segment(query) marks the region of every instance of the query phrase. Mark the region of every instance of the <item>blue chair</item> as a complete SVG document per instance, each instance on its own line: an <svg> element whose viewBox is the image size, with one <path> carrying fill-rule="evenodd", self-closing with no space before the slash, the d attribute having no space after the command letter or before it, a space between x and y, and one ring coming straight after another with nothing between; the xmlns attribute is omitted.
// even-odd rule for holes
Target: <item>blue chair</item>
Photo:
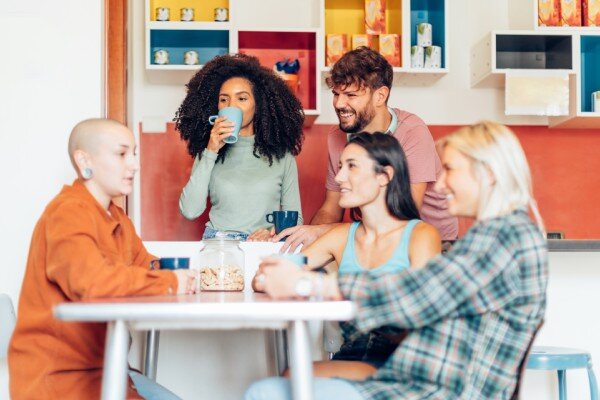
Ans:
<svg viewBox="0 0 600 400"><path fill-rule="evenodd" d="M534 346L530 352L527 364L527 369L536 370L556 370L558 375L559 391L559 400L567 400L566 377L566 370L587 368L590 390L590 396L591 400L598 400L598 392L596 379L592 369L591 354L585 351L573 349L557 347Z"/></svg>

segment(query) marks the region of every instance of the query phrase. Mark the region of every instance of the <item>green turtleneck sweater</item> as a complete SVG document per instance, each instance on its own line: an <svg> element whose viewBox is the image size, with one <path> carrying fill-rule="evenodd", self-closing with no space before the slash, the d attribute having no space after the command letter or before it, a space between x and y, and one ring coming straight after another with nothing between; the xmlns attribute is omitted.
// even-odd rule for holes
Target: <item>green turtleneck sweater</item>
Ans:
<svg viewBox="0 0 600 400"><path fill-rule="evenodd" d="M224 163L216 162L217 154L206 149L202 153L201 157L196 157L189 180L180 196L179 207L183 216L190 220L198 217L205 211L209 195L211 203L208 226L218 230L231 230L251 233L260 228L271 227L265 220L265 216L275 210L294 210L299 212L298 225L303 223L301 210L296 161L288 152L280 161L274 160L270 167L265 157L257 158L253 155L254 136L244 137L240 136L235 144L230 147Z"/></svg>

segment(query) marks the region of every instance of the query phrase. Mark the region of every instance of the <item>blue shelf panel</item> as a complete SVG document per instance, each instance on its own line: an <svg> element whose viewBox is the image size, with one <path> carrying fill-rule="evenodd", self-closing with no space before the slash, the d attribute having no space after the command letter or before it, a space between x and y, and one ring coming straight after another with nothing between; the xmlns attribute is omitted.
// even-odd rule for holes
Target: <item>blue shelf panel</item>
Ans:
<svg viewBox="0 0 600 400"><path fill-rule="evenodd" d="M152 30L150 33L150 59L152 64L154 64L154 51L161 49L168 51L171 65L183 65L184 53L190 50L198 52L200 64L204 64L216 56L229 53L229 31L225 30Z"/></svg>
<svg viewBox="0 0 600 400"><path fill-rule="evenodd" d="M440 46L442 49L442 68L445 68L445 17L444 0L411 0L410 5L410 16L411 46L417 45L417 25L420 23L428 23L432 25L432 44L435 46Z"/></svg>
<svg viewBox="0 0 600 400"><path fill-rule="evenodd" d="M583 112L592 112L591 93L596 91L600 91L600 36L581 36L581 103Z"/></svg>

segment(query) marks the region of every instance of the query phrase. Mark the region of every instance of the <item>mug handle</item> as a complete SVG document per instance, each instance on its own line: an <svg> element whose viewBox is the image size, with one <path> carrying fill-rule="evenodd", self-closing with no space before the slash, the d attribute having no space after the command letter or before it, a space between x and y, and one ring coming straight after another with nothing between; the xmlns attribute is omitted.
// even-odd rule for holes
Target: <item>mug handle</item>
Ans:
<svg viewBox="0 0 600 400"><path fill-rule="evenodd" d="M154 259L150 261L150 270L156 270L160 269L160 260L158 259Z"/></svg>
<svg viewBox="0 0 600 400"><path fill-rule="evenodd" d="M213 115L208 118L208 122L212 125L214 125L215 121L218 117L218 115Z"/></svg>
<svg viewBox="0 0 600 400"><path fill-rule="evenodd" d="M271 214L267 214L266 217L266 221L269 223L273 224L274 222L274 218L272 212Z"/></svg>

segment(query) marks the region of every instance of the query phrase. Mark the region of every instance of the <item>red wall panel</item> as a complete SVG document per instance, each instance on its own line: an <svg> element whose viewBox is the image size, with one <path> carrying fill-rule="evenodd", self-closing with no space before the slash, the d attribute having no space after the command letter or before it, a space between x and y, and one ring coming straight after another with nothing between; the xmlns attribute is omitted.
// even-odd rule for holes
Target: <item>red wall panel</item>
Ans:
<svg viewBox="0 0 600 400"><path fill-rule="evenodd" d="M511 127L520 139L529 161L533 176L534 194L548 230L563 230L567 239L600 238L600 156L600 130L563 130L537 126L515 126ZM167 134L142 133L140 146L141 174L142 239L147 240L200 240L206 220L206 214L194 222L186 221L178 212L178 197L189 176L192 160L187 153L185 145L174 130L174 124L168 124ZM315 125L305 131L306 138L302 153L298 156L299 178L304 217L307 224L323 201L325 194L324 184L327 166L327 133L333 129L334 125ZM433 136L437 139L455 130L457 126L430 126ZM469 226L469 221L461 221L461 233Z"/></svg>

